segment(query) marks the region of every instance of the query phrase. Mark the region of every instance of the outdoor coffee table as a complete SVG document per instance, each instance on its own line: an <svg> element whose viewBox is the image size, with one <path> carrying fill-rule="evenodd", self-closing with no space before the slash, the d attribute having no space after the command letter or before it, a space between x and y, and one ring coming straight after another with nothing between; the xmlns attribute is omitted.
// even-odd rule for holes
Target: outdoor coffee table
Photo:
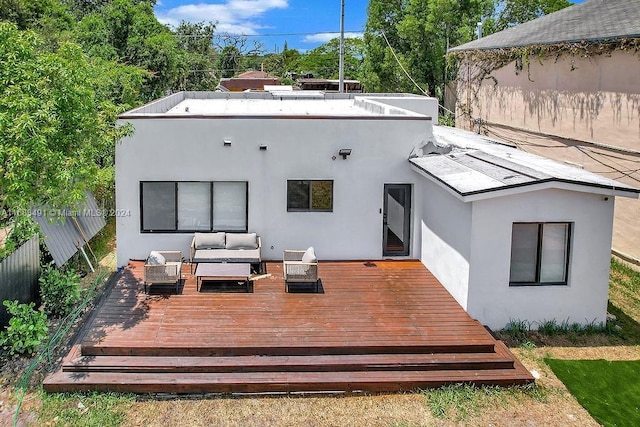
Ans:
<svg viewBox="0 0 640 427"><path fill-rule="evenodd" d="M245 282L247 292L252 292L250 279L251 273L251 264L247 263L198 263L195 272L197 288L197 291L200 291L201 283L203 280L216 281Z"/></svg>

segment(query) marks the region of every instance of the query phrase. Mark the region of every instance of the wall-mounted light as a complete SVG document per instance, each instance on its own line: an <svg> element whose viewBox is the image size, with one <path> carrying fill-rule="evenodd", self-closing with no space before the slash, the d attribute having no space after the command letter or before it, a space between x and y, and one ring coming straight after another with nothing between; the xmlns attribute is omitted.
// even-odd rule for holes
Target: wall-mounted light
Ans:
<svg viewBox="0 0 640 427"><path fill-rule="evenodd" d="M342 158L346 160L349 155L350 155L352 150L347 148L343 148L345 149L340 149L338 154L342 156Z"/></svg>
<svg viewBox="0 0 640 427"><path fill-rule="evenodd" d="M229 139L225 139L224 138L223 143L225 147L230 147L231 145L231 140Z"/></svg>
<svg viewBox="0 0 640 427"><path fill-rule="evenodd" d="M259 149L263 151L266 151L268 148L268 146L264 144L263 144L259 146Z"/></svg>

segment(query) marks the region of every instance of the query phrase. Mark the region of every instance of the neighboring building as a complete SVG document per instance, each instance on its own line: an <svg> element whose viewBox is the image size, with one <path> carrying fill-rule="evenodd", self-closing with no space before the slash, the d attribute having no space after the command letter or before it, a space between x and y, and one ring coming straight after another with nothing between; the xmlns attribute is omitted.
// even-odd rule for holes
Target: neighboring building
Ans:
<svg viewBox="0 0 640 427"><path fill-rule="evenodd" d="M640 184L640 48L640 3L636 0L590 0L454 48L448 52L459 59L460 67L457 82L457 126L495 136L521 149L571 164L635 186ZM613 244L615 251L630 260L640 263L640 202L636 200L620 200L616 207Z"/></svg>
<svg viewBox="0 0 640 427"><path fill-rule="evenodd" d="M264 260L280 260L284 249L302 249L314 246L321 260L420 259L470 314L493 328L502 328L511 319L538 321L553 319L584 323L605 321L607 301L611 233L615 196L638 197L640 190L582 170L525 153L473 133L432 125L438 108L436 99L410 95L370 95L324 94L320 100L297 96L296 92L273 94L268 92L239 94L180 92L121 115L121 122L130 123L136 131L116 146L116 200L118 212L131 213L117 218L118 266L126 265L130 259L145 259L151 250L180 250L187 254L194 231L252 231L261 235Z"/></svg>
<svg viewBox="0 0 640 427"><path fill-rule="evenodd" d="M339 80L329 79L305 78L301 78L297 80L301 90L325 91L334 92L339 92ZM349 93L362 93L362 86L359 80L344 80L344 92Z"/></svg>
<svg viewBox="0 0 640 427"><path fill-rule="evenodd" d="M267 73L263 71L247 71L233 78L222 78L219 85L224 91L235 92L242 92L248 90L265 90L265 86L269 86L280 85L280 81L278 77L271 76Z"/></svg>

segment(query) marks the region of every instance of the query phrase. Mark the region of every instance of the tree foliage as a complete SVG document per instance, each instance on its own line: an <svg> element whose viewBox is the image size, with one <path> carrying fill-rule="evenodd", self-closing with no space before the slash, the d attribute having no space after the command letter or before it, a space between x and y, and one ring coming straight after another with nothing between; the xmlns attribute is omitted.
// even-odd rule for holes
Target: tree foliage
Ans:
<svg viewBox="0 0 640 427"><path fill-rule="evenodd" d="M322 78L335 79L339 77L339 58L340 42L339 38L335 38L330 41L308 52L299 59L298 64L300 71L304 73L311 73L317 78ZM344 67L345 78L350 79L361 79L362 64L364 60L364 53L365 49L363 40L358 38L346 38L344 52L345 56Z"/></svg>
<svg viewBox="0 0 640 427"><path fill-rule="evenodd" d="M240 65L242 61L242 56L238 48L232 44L228 46L224 47L219 57L218 64L218 69L222 78L230 78L237 74L240 69Z"/></svg>
<svg viewBox="0 0 640 427"><path fill-rule="evenodd" d="M116 141L124 135L126 128L116 128L114 122L118 109L110 100L97 100L95 88L105 88L107 84L101 70L95 70L78 45L64 44L55 53L41 49L42 40L31 31L19 31L14 24L0 23L0 61L3 65L0 69L0 207L16 210L46 203L60 207L72 206L83 197L85 190L95 184L96 171L113 150Z"/></svg>
<svg viewBox="0 0 640 427"><path fill-rule="evenodd" d="M526 22L557 11L572 5L568 0L503 0L498 2L496 7L497 13L495 28L498 31Z"/></svg>
<svg viewBox="0 0 640 427"><path fill-rule="evenodd" d="M365 35L366 57L364 67L364 84L368 91L398 91L420 93L424 90L431 95L442 96L444 84L451 78L452 73L448 70L445 55L448 48L468 41L473 38L477 22L492 15L493 11L493 0L412 0L398 1L370 0ZM415 84L405 75L410 74Z"/></svg>
<svg viewBox="0 0 640 427"><path fill-rule="evenodd" d="M174 31L181 54L180 69L177 87L180 90L214 90L217 84L219 78L214 67L217 59L217 53L212 42L215 32L215 24L195 23L182 22Z"/></svg>
<svg viewBox="0 0 640 427"><path fill-rule="evenodd" d="M133 65L149 71L142 96L146 101L162 96L177 84L180 69L179 62L181 58L177 41L169 29L158 22L153 13L152 2L139 0L112 0L96 8L94 12L84 15L78 24L75 33L78 41L89 55L105 59Z"/></svg>

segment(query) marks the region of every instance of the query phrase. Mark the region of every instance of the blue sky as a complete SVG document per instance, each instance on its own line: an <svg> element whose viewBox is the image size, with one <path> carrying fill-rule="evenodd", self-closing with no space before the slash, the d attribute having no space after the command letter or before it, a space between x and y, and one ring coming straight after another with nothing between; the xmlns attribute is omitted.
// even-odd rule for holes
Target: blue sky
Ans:
<svg viewBox="0 0 640 427"><path fill-rule="evenodd" d="M312 49L340 35L340 0L162 0L158 0L155 8L156 16L162 23L176 25L183 20L191 22L217 22L217 31L248 35L250 40L259 40L264 46L265 52L273 52L277 47L280 51L286 39L288 47L304 51ZM365 25L368 0L345 0L345 32L361 33Z"/></svg>
<svg viewBox="0 0 640 427"><path fill-rule="evenodd" d="M197 22L217 22L217 32L248 35L248 40L261 42L266 53L281 50L286 39L289 48L297 49L303 52L314 48L339 35L340 25L340 10L341 0L158 0L155 9L157 18L164 24L177 25L182 21ZM345 0L345 30L348 36L356 36L362 33L366 20L366 11L369 0ZM580 3L584 0L573 0L572 3Z"/></svg>

